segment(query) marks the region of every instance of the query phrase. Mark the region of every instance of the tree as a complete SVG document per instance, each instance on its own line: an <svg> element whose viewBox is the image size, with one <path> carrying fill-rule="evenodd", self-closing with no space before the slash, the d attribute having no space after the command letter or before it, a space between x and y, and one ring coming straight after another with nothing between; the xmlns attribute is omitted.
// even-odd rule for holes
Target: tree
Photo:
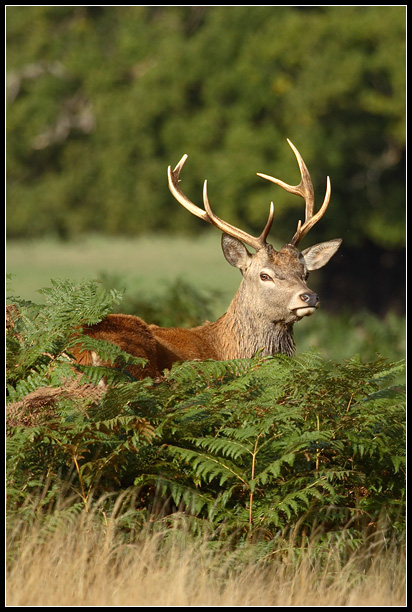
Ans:
<svg viewBox="0 0 412 612"><path fill-rule="evenodd" d="M275 240L288 241L302 212L302 201L256 178L255 171L266 172L290 182L298 179L297 164L285 141L288 136L300 150L313 177L317 198L322 200L326 174L332 179L333 202L326 222L313 230L313 240L343 236L345 249L366 249L396 252L388 276L400 267L399 250L405 243L405 6L254 7L250 6L224 7L66 7L7 7L8 86L8 232L11 238L53 232L65 237L91 230L114 234L134 234L149 231L206 228L183 210L172 206L166 183L166 168L187 152L190 156L183 178L186 190L194 201L201 201L201 183L208 176L210 197L219 215L251 231L260 230L270 200L275 200L277 227Z"/></svg>

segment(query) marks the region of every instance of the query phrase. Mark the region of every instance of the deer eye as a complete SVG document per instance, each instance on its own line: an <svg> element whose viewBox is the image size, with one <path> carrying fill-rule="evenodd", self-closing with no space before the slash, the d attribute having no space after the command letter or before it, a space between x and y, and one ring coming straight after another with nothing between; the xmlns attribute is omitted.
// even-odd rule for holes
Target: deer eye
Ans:
<svg viewBox="0 0 412 612"><path fill-rule="evenodd" d="M262 272L261 274L260 272L260 279L263 281L270 281L273 279L267 274Z"/></svg>

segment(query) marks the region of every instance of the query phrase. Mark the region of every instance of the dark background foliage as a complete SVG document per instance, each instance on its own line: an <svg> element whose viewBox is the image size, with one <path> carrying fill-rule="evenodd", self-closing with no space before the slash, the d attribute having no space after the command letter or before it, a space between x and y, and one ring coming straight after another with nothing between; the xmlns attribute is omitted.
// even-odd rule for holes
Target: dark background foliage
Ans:
<svg viewBox="0 0 412 612"><path fill-rule="evenodd" d="M340 237L345 241L332 269L326 269L322 278L336 306L362 306L383 314L390 308L403 311L405 255L405 6L330 6L308 7L274 6L123 6L119 7L11 6L7 7L7 233L10 238L42 237L51 233L67 240L92 231L112 235L137 235L149 232L197 232L209 229L173 202L166 185L166 169L186 153L190 154L183 176L185 192L200 204L202 181L208 177L210 199L218 215L245 229L260 233L272 198L276 206L275 241L289 241L303 212L301 200L256 177L256 171L274 175L292 184L299 180L296 162L285 140L289 137L302 153L313 179L318 202L322 200L327 174L332 178L332 203L326 217L311 232L310 242Z"/></svg>

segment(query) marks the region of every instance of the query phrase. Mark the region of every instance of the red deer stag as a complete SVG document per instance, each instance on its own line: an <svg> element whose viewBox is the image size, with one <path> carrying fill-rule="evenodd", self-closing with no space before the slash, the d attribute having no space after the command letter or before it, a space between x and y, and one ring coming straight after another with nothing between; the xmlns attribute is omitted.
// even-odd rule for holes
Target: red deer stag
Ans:
<svg viewBox="0 0 412 612"><path fill-rule="evenodd" d="M170 369L173 363L188 360L221 360L254 356L259 350L263 356L281 353L292 355L294 350L293 325L303 317L313 314L319 306L319 296L306 285L309 271L316 270L324 266L336 252L341 243L341 239L335 239L312 246L300 252L297 247L301 240L325 213L330 199L330 182L328 176L325 200L318 212L314 215L314 192L309 173L301 156L292 143L288 140L298 162L301 174L301 182L296 186L291 186L276 178L262 174L257 175L280 186L288 192L301 196L305 202L305 223L299 221L296 232L290 242L277 251L266 240L273 222L274 210L272 201L267 222L260 236L255 237L227 223L214 214L209 204L206 180L203 193L204 210L191 202L180 189L179 177L188 155L184 155L174 170L168 168L169 189L177 201L191 213L216 227L223 232L222 245L224 256L230 264L240 269L243 277L241 284L226 313L214 322L206 322L202 325L191 329L165 328L149 324L134 315L112 314L97 324L85 327L83 331L87 336L112 342L132 355L147 359L146 367L128 366L128 371L137 378L160 376L164 369ZM88 364L99 363L99 358L91 352L81 350L81 345L77 345L73 352L79 363ZM250 254L245 245L253 248L256 253Z"/></svg>

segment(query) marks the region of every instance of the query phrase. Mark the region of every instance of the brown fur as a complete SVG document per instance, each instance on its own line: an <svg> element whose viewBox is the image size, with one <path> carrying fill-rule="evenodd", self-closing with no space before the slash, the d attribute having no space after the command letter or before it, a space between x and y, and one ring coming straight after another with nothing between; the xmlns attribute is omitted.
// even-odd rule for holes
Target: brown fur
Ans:
<svg viewBox="0 0 412 612"><path fill-rule="evenodd" d="M219 354L214 346L212 329L215 324L209 323L192 329L164 328L154 325L149 325L139 317L121 314L112 314L97 324L84 327L83 332L93 338L108 341L134 356L141 357L147 360L146 366L127 365L126 369L133 376L139 380L147 376L153 377L160 376L164 369L170 369L175 361L215 359L219 359ZM102 361L90 351L82 349L80 343L73 347L72 352L77 362L82 365L103 365Z"/></svg>
<svg viewBox="0 0 412 612"><path fill-rule="evenodd" d="M272 203L266 224L259 237L254 237L224 221L212 212L207 193L207 181L205 181L203 195L204 209L198 208L182 191L180 185L180 173L187 159L185 154L174 169L168 167L168 182L171 193L180 204L192 214L215 226L222 232L222 248L227 261L241 271L243 280L226 313L219 320L191 329L163 328L153 325L149 325L137 317L122 315L111 315L97 325L86 328L85 333L93 337L108 340L135 356L143 357L149 361L145 368L127 367L138 378L161 375L164 369L169 369L176 361L213 359L220 360L251 357L259 352L263 355L272 355L280 352L292 356L294 349L293 324L303 317L313 314L319 305L319 297L306 286L309 270L317 270L326 264L340 246L341 240L336 239L310 247L300 253L296 247L309 230L323 215L329 203L330 195L330 183L328 179L325 198L320 210L314 215L314 193L309 173L299 153L292 143L288 141L297 159L301 173L301 182L294 187L267 175L258 174L290 192L303 197L305 201L305 223L299 223L291 242L277 251L266 241L273 221L274 208ZM76 357L83 363L98 363L99 357L79 351ZM257 252L250 254L245 245L252 247Z"/></svg>
<svg viewBox="0 0 412 612"><path fill-rule="evenodd" d="M84 333L93 338L109 341L132 355L146 359L146 367L128 365L126 369L137 379L160 376L176 362L211 359L218 360L251 357L259 351L263 356L281 353L292 355L294 351L293 324L301 318L313 312L315 308L305 309L304 296L315 295L306 285L307 270L317 269L326 263L338 248L340 241L333 241L312 247L301 253L294 246L286 245L279 251L275 251L271 245L266 245L252 256L239 240L226 236L222 243L225 259L242 271L243 280L226 313L215 322L207 322L193 329L166 328L148 324L138 317L124 314L110 315L98 324L84 327ZM82 351L80 343L72 351L79 364L92 365L103 364L98 356L88 351ZM262 272L273 280L261 280Z"/></svg>
<svg viewBox="0 0 412 612"><path fill-rule="evenodd" d="M141 319L132 315L116 314L112 314L107 317L98 323L94 325L84 327L83 332L87 335L93 338L110 342L118 346L123 350L137 357L141 357L149 361L143 369L139 366L133 365L128 365L127 368L131 375L139 379L148 376L154 377L159 373L156 366L157 358L157 343L147 324ZM82 365L103 365L102 361L90 351L82 350L81 343L72 348L72 352L77 362Z"/></svg>

